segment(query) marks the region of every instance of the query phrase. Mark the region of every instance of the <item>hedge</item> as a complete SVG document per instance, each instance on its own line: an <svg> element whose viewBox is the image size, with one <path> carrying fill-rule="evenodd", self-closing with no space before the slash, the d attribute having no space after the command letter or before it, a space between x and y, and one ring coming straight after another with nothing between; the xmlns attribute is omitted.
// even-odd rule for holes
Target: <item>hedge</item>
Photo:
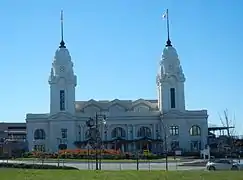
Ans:
<svg viewBox="0 0 243 180"><path fill-rule="evenodd" d="M77 168L68 166L58 166L52 165L42 164L44 165L40 164L32 164L16 163L0 163L0 168L13 168L28 169L56 169L71 170L78 170Z"/></svg>
<svg viewBox="0 0 243 180"><path fill-rule="evenodd" d="M22 156L25 158L31 158L46 159L50 158L57 159L58 157L62 159L90 159L95 158L96 155L94 150L90 151L87 154L87 150L61 150L63 151L59 151L59 153L52 153L36 152L32 152L26 153ZM114 160L125 159L136 159L137 157L137 155L136 154L126 153L122 153L118 151L112 150L103 150L101 154L102 155L102 159L110 159ZM139 154L139 158L146 159L159 159L163 157L162 155L150 154L146 155L142 154ZM98 151L98 155L100 155L100 151Z"/></svg>

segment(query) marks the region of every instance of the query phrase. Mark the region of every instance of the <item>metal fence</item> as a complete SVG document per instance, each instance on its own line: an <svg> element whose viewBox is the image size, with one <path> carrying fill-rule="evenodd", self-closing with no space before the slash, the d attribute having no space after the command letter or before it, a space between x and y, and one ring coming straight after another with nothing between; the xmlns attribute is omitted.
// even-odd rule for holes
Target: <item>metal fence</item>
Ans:
<svg viewBox="0 0 243 180"><path fill-rule="evenodd" d="M162 160L109 160L101 160L101 163L99 160L98 165L98 170L149 170L147 171L154 170L166 170L166 163ZM71 160L59 159L38 159L32 158L34 159L27 159L9 160L5 160L5 162L14 163L36 164L40 164L44 165L46 164L50 165L65 166L70 166L75 167L81 170L97 170L97 164L95 160L96 159L91 159L79 160L75 159ZM180 166L180 162L175 160L176 161L169 161L168 164L168 169L171 170L182 170L183 168L184 167Z"/></svg>

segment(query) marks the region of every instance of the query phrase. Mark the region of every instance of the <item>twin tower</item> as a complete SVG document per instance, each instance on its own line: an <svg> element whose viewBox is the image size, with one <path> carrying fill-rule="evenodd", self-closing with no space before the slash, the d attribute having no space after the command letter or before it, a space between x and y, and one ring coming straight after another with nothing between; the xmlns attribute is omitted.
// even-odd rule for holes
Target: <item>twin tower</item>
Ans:
<svg viewBox="0 0 243 180"><path fill-rule="evenodd" d="M50 115L62 112L69 113L73 115L75 114L75 88L77 84L77 77L74 73L73 67L73 63L69 52L65 45L63 38L63 18L61 13L61 42L59 47L56 51L52 65L49 79L50 89ZM157 85L158 103L158 107L161 112L167 112L173 110L185 111L185 104L184 85L185 79L183 71L175 48L171 44L169 36L165 47L163 51L156 80Z"/></svg>

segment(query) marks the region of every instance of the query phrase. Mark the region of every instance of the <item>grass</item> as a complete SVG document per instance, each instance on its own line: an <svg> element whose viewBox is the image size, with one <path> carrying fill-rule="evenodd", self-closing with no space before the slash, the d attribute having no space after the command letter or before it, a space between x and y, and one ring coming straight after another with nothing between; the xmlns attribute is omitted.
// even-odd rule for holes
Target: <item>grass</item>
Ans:
<svg viewBox="0 0 243 180"><path fill-rule="evenodd" d="M110 162L117 163L121 163L119 162L126 163L134 163L138 160L128 159L116 159L118 160L114 159L115 160L109 159L102 159L102 162L112 163ZM83 162L87 163L89 161L86 159L59 159L61 161L70 162ZM36 158L18 158L14 160L25 161L38 161L36 160L41 161ZM46 162L57 162L58 160L58 159L54 159L51 158L43 160ZM150 162L165 162L165 159L153 159L155 160L150 160ZM177 158L175 161L174 158L168 158L169 163L170 162L174 162L179 161L181 160ZM148 162L148 160L144 159L146 160L140 159L139 162ZM89 162L95 162L95 159L90 159Z"/></svg>
<svg viewBox="0 0 243 180"><path fill-rule="evenodd" d="M221 171L216 172L198 171L170 171L168 172L162 171L106 171L94 172L96 171L78 171L72 170L68 171L68 170L63 171L59 170L26 170L0 169L1 173L1 180L49 180L91 180L150 180L243 180L243 172L239 171Z"/></svg>

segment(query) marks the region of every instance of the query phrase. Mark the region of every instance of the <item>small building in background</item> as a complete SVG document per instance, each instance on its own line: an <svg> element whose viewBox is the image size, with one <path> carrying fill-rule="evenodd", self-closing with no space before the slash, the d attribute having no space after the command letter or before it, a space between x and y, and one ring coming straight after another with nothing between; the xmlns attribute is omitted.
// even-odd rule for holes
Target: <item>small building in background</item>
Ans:
<svg viewBox="0 0 243 180"><path fill-rule="evenodd" d="M20 156L23 152L28 151L28 143L26 139L26 123L7 123L4 122L0 123L0 156Z"/></svg>

